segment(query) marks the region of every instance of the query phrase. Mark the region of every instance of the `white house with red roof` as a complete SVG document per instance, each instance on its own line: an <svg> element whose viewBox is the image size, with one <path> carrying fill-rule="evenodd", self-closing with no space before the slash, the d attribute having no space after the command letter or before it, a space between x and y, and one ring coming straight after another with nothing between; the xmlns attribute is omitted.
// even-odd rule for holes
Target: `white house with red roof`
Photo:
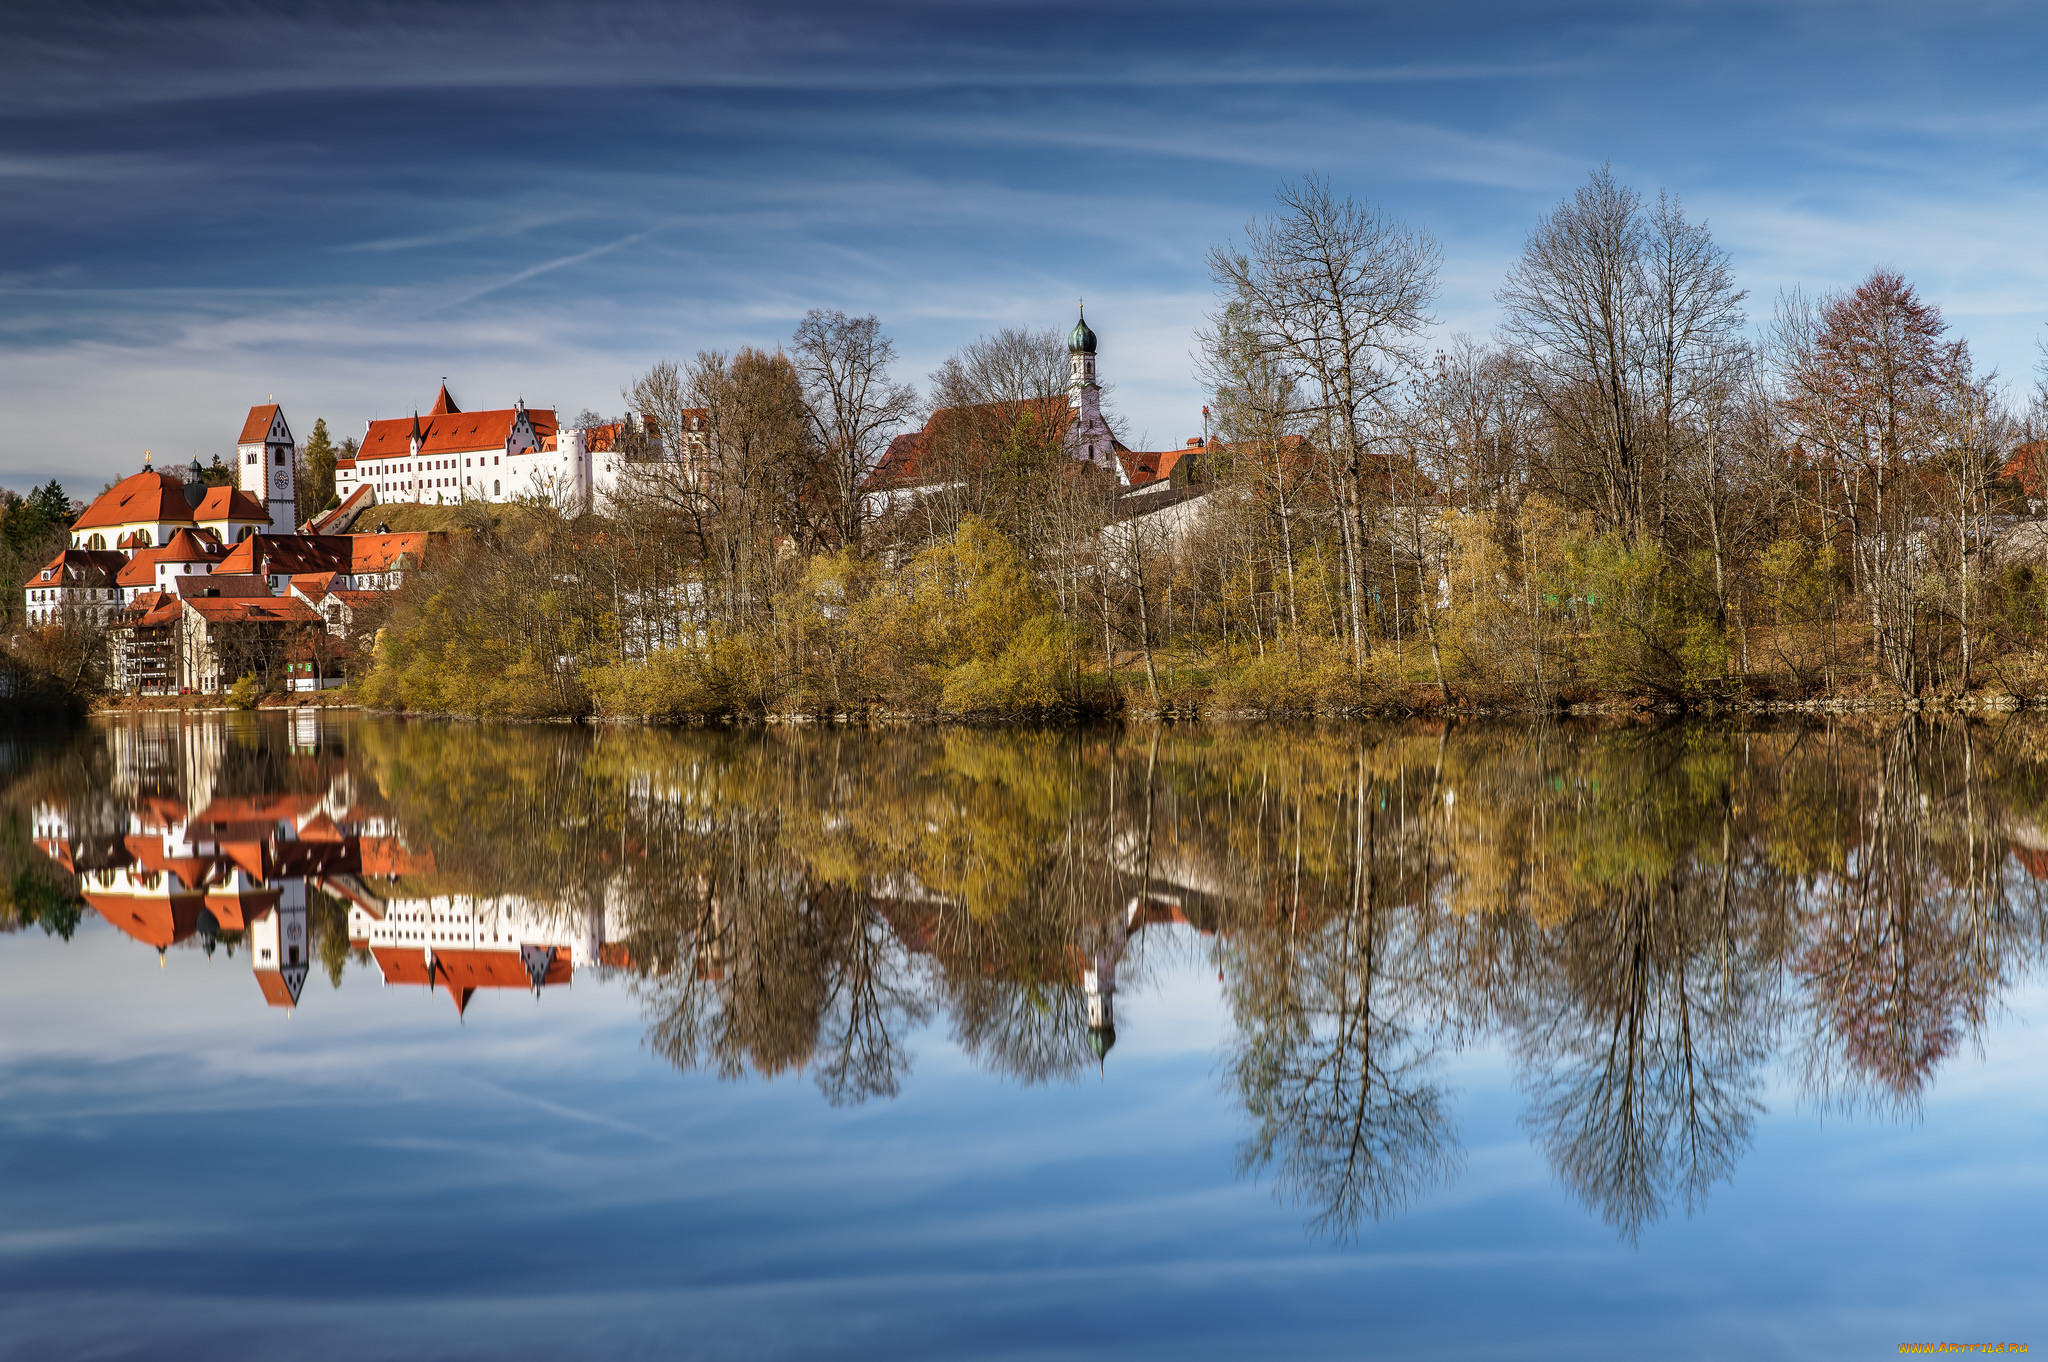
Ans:
<svg viewBox="0 0 2048 1362"><path fill-rule="evenodd" d="M122 592L117 578L127 562L124 555L116 551L72 548L63 551L31 577L24 587L28 622L35 625L51 624L70 614L105 619L120 609Z"/></svg>
<svg viewBox="0 0 2048 1362"><path fill-rule="evenodd" d="M633 451L659 450L659 434L637 418L587 429L563 429L553 409L529 408L521 401L506 409L462 411L443 383L427 413L370 421L355 457L336 461L336 496L348 504L452 504L468 501L502 503L536 498L573 511L588 509L629 475ZM704 414L697 411L683 437L686 450L702 448ZM646 438L632 442L623 438L629 429Z"/></svg>
<svg viewBox="0 0 2048 1362"><path fill-rule="evenodd" d="M360 487L369 487L377 503L451 504L467 500L502 502L535 495L565 500L589 489L588 457L583 451L556 449L557 421L552 409L528 409L522 401L506 409L465 412L455 403L444 384L427 414L370 421L355 457L336 461L336 494L345 501Z"/></svg>

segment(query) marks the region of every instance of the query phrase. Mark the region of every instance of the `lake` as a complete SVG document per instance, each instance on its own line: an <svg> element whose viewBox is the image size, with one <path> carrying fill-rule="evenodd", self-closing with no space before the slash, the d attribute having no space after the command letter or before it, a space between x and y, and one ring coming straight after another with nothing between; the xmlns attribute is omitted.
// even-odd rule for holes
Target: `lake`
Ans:
<svg viewBox="0 0 2048 1362"><path fill-rule="evenodd" d="M0 1358L1878 1358L1916 1341L2048 1343L2047 1217L2048 724L1753 722L1742 726L1452 725L1109 728L1076 732L496 727L311 713L121 719L0 743L0 1163Z"/></svg>

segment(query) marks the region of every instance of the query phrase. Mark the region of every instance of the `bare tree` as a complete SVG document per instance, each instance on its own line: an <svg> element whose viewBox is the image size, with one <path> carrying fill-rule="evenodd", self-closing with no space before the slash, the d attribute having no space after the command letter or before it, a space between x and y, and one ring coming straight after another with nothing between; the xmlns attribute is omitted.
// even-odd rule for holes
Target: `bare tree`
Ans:
<svg viewBox="0 0 2048 1362"><path fill-rule="evenodd" d="M1826 296L1816 304L1794 294L1781 302L1772 337L1791 433L1818 467L1813 489L1819 509L1851 546L1879 660L1892 683L1904 694L1917 695L1926 679L1920 578L1927 550L1922 519L1928 510L1928 466L1958 431L1957 402L1983 388L1973 370L1966 341L1946 339L1947 322L1898 274L1878 269L1853 291Z"/></svg>
<svg viewBox="0 0 2048 1362"><path fill-rule="evenodd" d="M890 432L913 418L918 395L911 386L894 381L889 371L896 358L894 346L874 316L849 317L842 312L813 309L802 320L793 336L792 357L799 374L829 494L828 510L838 542L858 550L865 520L862 484L884 451Z"/></svg>
<svg viewBox="0 0 2048 1362"><path fill-rule="evenodd" d="M1368 507L1378 489L1370 478L1369 453L1389 432L1397 386L1419 365L1417 334L1433 321L1430 312L1440 255L1433 238L1411 231L1368 204L1336 196L1324 179L1312 177L1278 190L1279 215L1248 225L1243 244L1214 248L1208 260L1225 309L1236 307L1233 324L1246 330L1303 391L1305 404L1316 418L1320 447L1334 457L1341 501L1347 610L1355 670L1364 668Z"/></svg>

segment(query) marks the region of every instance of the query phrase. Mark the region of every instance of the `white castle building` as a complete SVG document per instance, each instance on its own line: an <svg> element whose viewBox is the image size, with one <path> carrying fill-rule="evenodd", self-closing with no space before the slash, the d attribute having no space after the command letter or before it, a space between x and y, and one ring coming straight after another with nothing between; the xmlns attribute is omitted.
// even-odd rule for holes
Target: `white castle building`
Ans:
<svg viewBox="0 0 2048 1362"><path fill-rule="evenodd" d="M465 412L455 403L444 382L427 414L370 421L356 455L336 461L336 493L344 506L401 503L436 505L473 501L501 503L538 498L568 510L587 509L615 490L630 468L629 445L638 444L641 457L660 452L658 433L630 415L625 422L584 429L563 429L553 409L529 408L521 401L506 409ZM683 435L687 447L702 443L701 421ZM628 442L624 437L629 428L646 439Z"/></svg>

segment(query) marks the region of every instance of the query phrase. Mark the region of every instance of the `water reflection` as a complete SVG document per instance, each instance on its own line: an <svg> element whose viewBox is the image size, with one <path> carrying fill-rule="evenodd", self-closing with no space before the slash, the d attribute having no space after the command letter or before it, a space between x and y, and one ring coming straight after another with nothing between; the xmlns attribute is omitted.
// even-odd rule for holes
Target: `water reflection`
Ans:
<svg viewBox="0 0 2048 1362"><path fill-rule="evenodd" d="M737 1077L802 1070L834 1105L895 1096L927 1027L942 1024L975 1062L1028 1085L1114 1071L1119 1012L1142 1018L1154 963L1199 959L1215 969L1233 1033L1220 1079L1245 1112L1241 1166L1301 1206L1318 1231L1341 1237L1458 1175L1457 1099L1442 1075L1448 1055L1483 1040L1505 1040L1519 1068L1526 1128L1565 1186L1626 1238L1730 1178L1780 1073L1830 1111L1908 1112L2043 952L2048 841L2043 732L2031 727L1454 728L948 734L591 732L324 719L293 717L107 723L66 744L12 750L0 834L6 922L68 934L87 910L155 952L245 955L253 1005L317 1006L307 974L446 992L458 1017L493 990L543 994L593 971L636 992L651 1048L675 1066Z"/></svg>

